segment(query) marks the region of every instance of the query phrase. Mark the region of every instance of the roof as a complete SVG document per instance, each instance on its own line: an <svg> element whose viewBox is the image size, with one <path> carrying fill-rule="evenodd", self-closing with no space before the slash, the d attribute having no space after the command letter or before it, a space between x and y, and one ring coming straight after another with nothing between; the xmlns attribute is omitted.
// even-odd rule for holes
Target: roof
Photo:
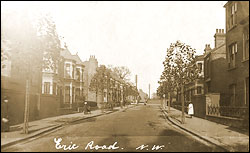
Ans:
<svg viewBox="0 0 250 153"><path fill-rule="evenodd" d="M72 55L73 58L76 62L76 64L80 64L84 65L84 64L78 55L77 53L76 55Z"/></svg>
<svg viewBox="0 0 250 153"><path fill-rule="evenodd" d="M79 64L84 65L84 61L83 63L82 61L78 55L79 54L74 55L73 56L67 48L66 49L62 49L64 50L60 52L60 55L64 57L66 59L76 61L76 64Z"/></svg>
<svg viewBox="0 0 250 153"><path fill-rule="evenodd" d="M196 57L195 55L195 60L198 61L203 60L204 56L205 55L197 55Z"/></svg>
<svg viewBox="0 0 250 153"><path fill-rule="evenodd" d="M60 53L60 55L67 59L73 59L73 58L69 50L66 48L67 49L63 49Z"/></svg>

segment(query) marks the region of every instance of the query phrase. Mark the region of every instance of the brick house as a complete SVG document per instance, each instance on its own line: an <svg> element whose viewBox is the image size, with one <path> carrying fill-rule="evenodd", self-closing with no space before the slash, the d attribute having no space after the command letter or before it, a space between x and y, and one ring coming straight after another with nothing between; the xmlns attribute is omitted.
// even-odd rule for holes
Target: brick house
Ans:
<svg viewBox="0 0 250 153"><path fill-rule="evenodd" d="M61 106L64 108L76 109L77 106L79 102L83 102L85 100L84 93L84 64L81 60L77 54L76 55L72 55L66 47L61 53L62 59L62 65L63 71L61 72L63 77L62 78L62 88L60 92L62 93Z"/></svg>
<svg viewBox="0 0 250 153"><path fill-rule="evenodd" d="M224 6L226 10L226 52L227 66L226 70L228 71L230 77L230 81L226 88L229 90L230 98L229 105L238 108L232 112L240 117L245 114L247 117L249 114L249 1L228 1Z"/></svg>
<svg viewBox="0 0 250 153"><path fill-rule="evenodd" d="M214 36L215 40L215 48L211 49L209 44L207 44L205 48L204 58L205 74L204 72L205 88L205 94L216 94L220 96L220 98L218 102L219 106L228 106L228 94L227 85L229 82L229 75L227 71L226 49L225 38L226 34L224 33L224 29L216 29L216 32Z"/></svg>

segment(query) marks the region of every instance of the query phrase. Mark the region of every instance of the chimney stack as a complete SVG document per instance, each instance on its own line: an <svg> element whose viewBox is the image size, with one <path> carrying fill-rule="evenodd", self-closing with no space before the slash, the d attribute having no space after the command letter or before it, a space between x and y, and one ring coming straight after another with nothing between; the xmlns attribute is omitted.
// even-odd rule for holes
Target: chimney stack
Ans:
<svg viewBox="0 0 250 153"><path fill-rule="evenodd" d="M204 48L205 54L209 52L211 49L210 44L205 44L205 50Z"/></svg>
<svg viewBox="0 0 250 153"><path fill-rule="evenodd" d="M224 44L225 44L225 36L224 29L216 29L216 32L214 36L215 40L215 48L219 47Z"/></svg>

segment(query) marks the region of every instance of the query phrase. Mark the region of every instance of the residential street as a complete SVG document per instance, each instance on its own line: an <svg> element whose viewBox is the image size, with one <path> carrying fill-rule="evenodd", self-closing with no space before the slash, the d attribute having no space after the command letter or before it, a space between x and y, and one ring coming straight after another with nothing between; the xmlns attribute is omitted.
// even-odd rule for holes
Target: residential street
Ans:
<svg viewBox="0 0 250 153"><path fill-rule="evenodd" d="M223 151L222 149L218 148L209 147L191 137L191 136L184 133L170 125L166 120L163 115L160 108L160 103L151 103L145 106L140 104L136 107L131 108L121 112L117 112L76 122L68 125L61 129L37 139L11 146L2 150L3 151L28 151L26 152L35 151L64 151L64 149L57 149L53 138L62 138L61 145L67 145L68 151L117 151L163 151L172 152L178 151L182 152L199 151L203 152L210 151ZM110 149L98 149L91 148L91 145L86 145L92 141L94 142L93 146L97 145L102 146L106 144L107 148L111 145ZM144 145L144 150L141 146ZM77 144L74 147L73 144Z"/></svg>

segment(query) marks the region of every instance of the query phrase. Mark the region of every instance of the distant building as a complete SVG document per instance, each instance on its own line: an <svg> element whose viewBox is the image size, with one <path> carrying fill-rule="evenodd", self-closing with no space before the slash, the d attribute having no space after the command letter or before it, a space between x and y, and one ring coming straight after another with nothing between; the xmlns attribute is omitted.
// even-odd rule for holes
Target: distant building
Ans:
<svg viewBox="0 0 250 153"><path fill-rule="evenodd" d="M142 91L144 90L140 89L139 90L140 101L138 102L146 102L148 98L148 94Z"/></svg>
<svg viewBox="0 0 250 153"><path fill-rule="evenodd" d="M158 97L157 93L153 93L152 95L152 99L159 99L159 95Z"/></svg>
<svg viewBox="0 0 250 153"><path fill-rule="evenodd" d="M85 67L83 74L84 84L84 92L85 100L87 101L91 101L95 102L97 101L96 97L96 93L94 91L90 91L89 88L91 80L96 72L96 70L98 66L98 62L96 58L94 57L96 56L90 56L89 60L83 62Z"/></svg>

